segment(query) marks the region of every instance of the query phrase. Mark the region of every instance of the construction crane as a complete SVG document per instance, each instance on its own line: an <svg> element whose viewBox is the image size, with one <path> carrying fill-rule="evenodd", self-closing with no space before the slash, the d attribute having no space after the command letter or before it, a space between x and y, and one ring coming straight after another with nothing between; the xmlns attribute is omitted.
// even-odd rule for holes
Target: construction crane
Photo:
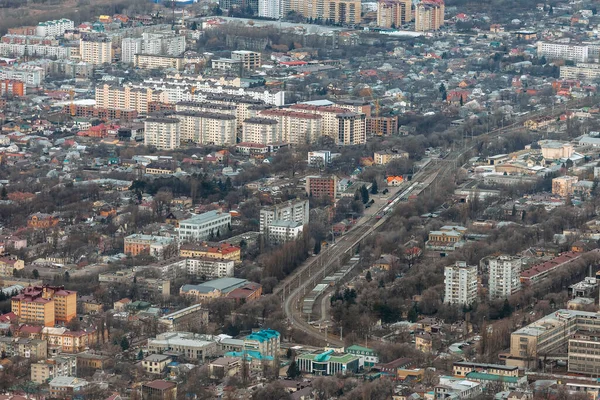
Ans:
<svg viewBox="0 0 600 400"><path fill-rule="evenodd" d="M70 102L70 115L74 117L76 114L76 109L74 101L74 95L75 93L73 89L71 89L69 90Z"/></svg>

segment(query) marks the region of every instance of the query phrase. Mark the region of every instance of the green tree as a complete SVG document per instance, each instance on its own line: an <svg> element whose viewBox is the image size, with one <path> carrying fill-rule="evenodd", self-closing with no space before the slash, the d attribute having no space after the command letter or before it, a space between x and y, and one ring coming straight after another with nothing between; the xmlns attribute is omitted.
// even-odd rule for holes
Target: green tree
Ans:
<svg viewBox="0 0 600 400"><path fill-rule="evenodd" d="M416 306L412 306L407 315L407 320L411 322L416 322L418 319L418 312L416 308Z"/></svg>
<svg viewBox="0 0 600 400"><path fill-rule="evenodd" d="M34 279L38 279L39 277L39 271L37 269L33 269L32 271L32 275Z"/></svg>
<svg viewBox="0 0 600 400"><path fill-rule="evenodd" d="M378 187L376 179L373 179L372 184L371 190L371 194L375 194L374 195L378 193Z"/></svg>
<svg viewBox="0 0 600 400"><path fill-rule="evenodd" d="M123 351L129 350L130 344L126 336L123 336L121 340L120 345Z"/></svg>
<svg viewBox="0 0 600 400"><path fill-rule="evenodd" d="M507 317L511 315L512 313L512 309L509 302L508 303L508 299L505 299L504 302L502 310L502 315L503 317Z"/></svg>
<svg viewBox="0 0 600 400"><path fill-rule="evenodd" d="M7 190L5 186L3 186L0 193L0 197L3 199L6 199L7 197Z"/></svg>
<svg viewBox="0 0 600 400"><path fill-rule="evenodd" d="M142 360L144 358L144 354L142 349L140 349L138 353L137 358L138 360Z"/></svg>
<svg viewBox="0 0 600 400"><path fill-rule="evenodd" d="M69 282L70 278L70 275L68 271L65 271L64 276L64 278L65 282Z"/></svg>
<svg viewBox="0 0 600 400"><path fill-rule="evenodd" d="M319 254L321 250L321 242L320 240L316 240L315 242L314 251L313 249L314 254Z"/></svg>
<svg viewBox="0 0 600 400"><path fill-rule="evenodd" d="M361 189L361 196L363 204L365 204L369 202L369 194L368 190L365 185L362 185Z"/></svg>
<svg viewBox="0 0 600 400"><path fill-rule="evenodd" d="M287 376L292 379L294 379L300 376L301 374L301 372L297 364L295 358L290 364L287 371Z"/></svg>
<svg viewBox="0 0 600 400"><path fill-rule="evenodd" d="M366 276L365 274L365 278L367 282L371 282L372 280L372 278L371 271L367 271Z"/></svg>

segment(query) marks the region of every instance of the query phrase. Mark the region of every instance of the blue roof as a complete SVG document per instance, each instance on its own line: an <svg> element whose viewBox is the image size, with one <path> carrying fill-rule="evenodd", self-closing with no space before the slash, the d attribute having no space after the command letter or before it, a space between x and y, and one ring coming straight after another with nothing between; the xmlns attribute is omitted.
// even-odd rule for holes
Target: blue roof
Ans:
<svg viewBox="0 0 600 400"><path fill-rule="evenodd" d="M254 332L247 336L246 337L245 339L250 340L255 340L261 342L261 343L272 339L280 336L279 332L272 329L266 329L256 332Z"/></svg>
<svg viewBox="0 0 600 400"><path fill-rule="evenodd" d="M330 356L330 355L334 353L334 350L329 350L327 351L322 353L318 355L314 358L315 361L320 362L326 361L329 360Z"/></svg>
<svg viewBox="0 0 600 400"><path fill-rule="evenodd" d="M246 350L248 351L236 352L236 351L224 353L226 357L240 357L240 358L244 357L248 360L252 360L253 359L270 361L273 360L273 356L264 356L258 351L250 350Z"/></svg>

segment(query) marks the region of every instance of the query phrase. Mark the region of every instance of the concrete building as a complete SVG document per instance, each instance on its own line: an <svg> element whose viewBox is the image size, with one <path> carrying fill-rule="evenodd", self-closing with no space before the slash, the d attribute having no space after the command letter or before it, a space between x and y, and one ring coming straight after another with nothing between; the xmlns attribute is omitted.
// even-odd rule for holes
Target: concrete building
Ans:
<svg viewBox="0 0 600 400"><path fill-rule="evenodd" d="M519 368L515 366L511 366L496 364L490 364L476 363L464 361L453 362L453 374L457 377L465 377L472 372L480 372L502 376L519 377Z"/></svg>
<svg viewBox="0 0 600 400"><path fill-rule="evenodd" d="M177 383L163 380L156 380L142 384L141 389L141 400L175 400L177 397Z"/></svg>
<svg viewBox="0 0 600 400"><path fill-rule="evenodd" d="M167 69L172 68L178 70L182 70L184 65L184 58L180 56L145 54L134 54L134 66L138 68L147 69Z"/></svg>
<svg viewBox="0 0 600 400"><path fill-rule="evenodd" d="M240 247L225 243L209 243L205 242L200 244L192 243L185 243L180 246L180 256L188 258L207 258L219 260L232 260L236 262L241 261L241 251Z"/></svg>
<svg viewBox="0 0 600 400"><path fill-rule="evenodd" d="M168 364L174 360L171 356L159 354L150 354L142 360L141 364L144 371L150 374L159 374L159 375L164 373Z"/></svg>
<svg viewBox="0 0 600 400"><path fill-rule="evenodd" d="M51 327L58 323L68 323L76 317L76 307L77 292L66 290L62 287L45 285L25 288L21 293L11 298L11 311L19 317L19 322L24 323L37 324Z"/></svg>
<svg viewBox="0 0 600 400"><path fill-rule="evenodd" d="M317 376L327 376L339 374L356 373L361 369L360 362L360 357L352 354L341 353L337 353L333 350L329 350L321 353L308 353L297 356L296 361L300 370L300 371Z"/></svg>
<svg viewBox="0 0 600 400"><path fill-rule="evenodd" d="M144 146L152 146L159 150L172 150L178 148L180 145L180 134L179 119L175 118L165 118L149 117L144 122Z"/></svg>
<svg viewBox="0 0 600 400"><path fill-rule="evenodd" d="M589 58L589 48L585 45L577 45L539 41L537 44L537 53L539 58L544 57L548 60L552 60L559 59L567 61L572 61L578 63L587 63Z"/></svg>
<svg viewBox="0 0 600 400"><path fill-rule="evenodd" d="M189 284L183 285L180 289L180 295L190 297L200 302L203 301L208 301L225 296L232 291L250 284L251 282L245 279L228 277L226 278L222 278L209 281L197 285ZM257 293L260 297L261 292Z"/></svg>
<svg viewBox="0 0 600 400"><path fill-rule="evenodd" d="M258 0L258 16L261 17L274 19L278 19L284 16L282 12L282 3L286 2L286 0Z"/></svg>
<svg viewBox="0 0 600 400"><path fill-rule="evenodd" d="M74 377L77 373L77 362L75 357L71 356L61 356L39 361L31 364L31 381L39 384L43 384L59 376Z"/></svg>
<svg viewBox="0 0 600 400"><path fill-rule="evenodd" d="M505 299L519 291L521 288L520 279L520 275L522 264L522 259L518 257L514 257L506 255L501 256L489 259L489 277L488 281L489 287L489 296L490 300L501 299Z"/></svg>
<svg viewBox="0 0 600 400"><path fill-rule="evenodd" d="M226 58L219 58L211 60L211 67L213 70L228 71L234 71L239 73L243 70L243 65L242 61L238 59Z"/></svg>
<svg viewBox="0 0 600 400"><path fill-rule="evenodd" d="M307 104L295 104L288 108L293 111L318 115L322 117L321 122L322 134L330 137L339 145L356 145L366 143L366 115L363 113L352 112L345 108L338 106L318 106Z"/></svg>
<svg viewBox="0 0 600 400"><path fill-rule="evenodd" d="M230 229L231 220L231 216L229 213L225 213L214 210L197 215L185 220L180 221L178 230L180 242L196 241L200 241L208 239L212 237L217 238Z"/></svg>
<svg viewBox="0 0 600 400"><path fill-rule="evenodd" d="M277 220L272 222L267 229L267 233L266 237L268 242L274 245L281 244L290 241L295 240L302 235L304 225L299 222Z"/></svg>
<svg viewBox="0 0 600 400"><path fill-rule="evenodd" d="M49 383L49 393L52 398L66 399L70 399L77 398L78 394L86 389L89 384L85 379L73 377L65 376L59 376L52 379Z"/></svg>
<svg viewBox="0 0 600 400"><path fill-rule="evenodd" d="M242 68L246 70L254 70L260 68L262 64L261 53L252 51L244 50L231 51L231 57L233 60L237 60L241 62Z"/></svg>
<svg viewBox="0 0 600 400"><path fill-rule="evenodd" d="M412 0L379 0L377 3L377 26L385 28L398 28L412 20Z"/></svg>
<svg viewBox="0 0 600 400"><path fill-rule="evenodd" d="M337 176L324 177L326 176L307 176L306 181L305 190L308 196L311 196L317 198L326 197L332 200L330 201L335 201L337 194Z"/></svg>
<svg viewBox="0 0 600 400"><path fill-rule="evenodd" d="M169 331L175 331L188 330L193 327L204 326L208 325L208 310L198 303L181 310L165 315L158 320L159 323Z"/></svg>
<svg viewBox="0 0 600 400"><path fill-rule="evenodd" d="M34 360L44 359L48 357L48 345L46 340L24 338L4 337L0 337L0 351L10 357L21 357Z"/></svg>
<svg viewBox="0 0 600 400"><path fill-rule="evenodd" d="M272 329L263 329L252 333L244 338L244 350L259 352L263 357L267 356L275 358L279 355L280 349L280 333Z"/></svg>
<svg viewBox="0 0 600 400"><path fill-rule="evenodd" d="M578 181L578 176L561 176L563 177L552 178L552 193L560 196L565 197L572 196L574 191L574 186Z"/></svg>
<svg viewBox="0 0 600 400"><path fill-rule="evenodd" d="M275 135L280 141L296 145L310 144L316 142L321 138L322 120L322 116L312 114L296 112L290 110L280 109L267 109L259 112L259 116L277 121L276 129L279 130Z"/></svg>
<svg viewBox="0 0 600 400"><path fill-rule="evenodd" d="M276 119L253 117L243 121L242 126L242 142L246 142L264 144L269 144L283 142L283 139L277 126L278 122Z"/></svg>
<svg viewBox="0 0 600 400"><path fill-rule="evenodd" d="M38 36L45 37L52 36L50 37L62 36L65 32L65 31L74 29L74 21L62 18L63 19L47 21L43 22L39 22L35 30L35 34Z"/></svg>
<svg viewBox="0 0 600 400"><path fill-rule="evenodd" d="M143 40L140 38L124 38L121 43L121 62L130 64L134 63L136 54L142 54L142 44Z"/></svg>
<svg viewBox="0 0 600 400"><path fill-rule="evenodd" d="M190 142L198 144L213 145L223 146L224 145L231 145L236 143L237 130L237 121L234 115L210 112L180 111L174 115L180 122L180 140L184 142Z"/></svg>
<svg viewBox="0 0 600 400"><path fill-rule="evenodd" d="M444 25L444 19L445 9L444 0L421 0L415 7L415 31L420 32L439 30L442 25Z"/></svg>
<svg viewBox="0 0 600 400"><path fill-rule="evenodd" d="M234 268L235 262L232 260L223 260L204 257L200 258L190 258L186 259L186 270L188 275L200 278L204 280L209 279L214 279L234 276Z"/></svg>
<svg viewBox="0 0 600 400"><path fill-rule="evenodd" d="M393 149L388 149L386 150L382 150L375 152L373 158L374 164L379 165L385 165L393 160L398 159L409 159L409 153L405 151Z"/></svg>
<svg viewBox="0 0 600 400"><path fill-rule="evenodd" d="M217 343L211 336L197 334L186 332L168 332L157 335L156 338L148 340L148 352L152 354L162 354L165 352L177 352L182 354L184 358L191 360L199 360L204 361L207 357L209 358L217 355Z"/></svg>
<svg viewBox="0 0 600 400"><path fill-rule="evenodd" d="M469 305L476 301L477 295L477 265L468 266L465 262L457 261L454 265L446 266L444 272L445 294L444 299L444 303L462 305Z"/></svg>
<svg viewBox="0 0 600 400"><path fill-rule="evenodd" d="M560 66L560 79L594 80L600 76L600 64L584 63L577 63L576 66L565 66L567 65Z"/></svg>
<svg viewBox="0 0 600 400"><path fill-rule="evenodd" d="M86 36L80 39L80 51L81 61L83 61L94 65L111 64L113 58L112 43L109 38L102 36Z"/></svg>
<svg viewBox="0 0 600 400"><path fill-rule="evenodd" d="M324 167L330 164L332 159L331 151L326 150L316 151L308 152L307 159L309 166L319 166Z"/></svg>
<svg viewBox="0 0 600 400"><path fill-rule="evenodd" d="M550 161L562 159L567 159L571 158L574 152L573 145L570 143L566 143L555 141L550 140L548 141L540 141L539 143L542 151L542 155L545 160L550 160Z"/></svg>
<svg viewBox="0 0 600 400"><path fill-rule="evenodd" d="M359 357L361 359L361 363L364 367L369 368L374 366L374 365L379 363L379 357L376 351L370 348L368 348L358 345L352 345L345 348L345 352Z"/></svg>
<svg viewBox="0 0 600 400"><path fill-rule="evenodd" d="M264 234L268 234L268 228L273 222L278 221L296 222L303 226L309 223L309 200L290 200L290 201L272 206L264 208L260 210L260 224L259 231Z"/></svg>
<svg viewBox="0 0 600 400"><path fill-rule="evenodd" d="M163 253L167 247L175 244L175 239L171 237L139 234L133 234L124 238L124 253L132 256L136 256L142 253L146 253L150 255L158 258L162 257Z"/></svg>

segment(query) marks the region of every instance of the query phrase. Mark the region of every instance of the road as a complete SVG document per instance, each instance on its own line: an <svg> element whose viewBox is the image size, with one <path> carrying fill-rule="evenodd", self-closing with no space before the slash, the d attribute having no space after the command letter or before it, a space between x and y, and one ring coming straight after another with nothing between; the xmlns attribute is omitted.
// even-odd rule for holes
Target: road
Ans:
<svg viewBox="0 0 600 400"><path fill-rule="evenodd" d="M392 213L385 215L379 221L374 218L388 205L379 205L374 214L363 216L352 230L332 246L300 267L274 290L274 294L281 297L285 314L293 328L300 330L314 339L329 345L343 346L344 342L339 336L321 332L306 321L301 310L302 298L322 279L341 266L340 261L345 254L351 252L362 240L370 235L386 222ZM416 173L411 182L405 182L389 199L395 199L415 183L421 183L415 192L421 193L441 174L447 173L458 167L457 162L477 145L477 138L484 138L490 140L521 126L527 120L543 116L560 116L567 108L579 107L588 102L589 98L568 101L561 107L533 112L517 118L512 123L479 136L467 143L459 149L453 150L445 159L430 163L424 168Z"/></svg>

